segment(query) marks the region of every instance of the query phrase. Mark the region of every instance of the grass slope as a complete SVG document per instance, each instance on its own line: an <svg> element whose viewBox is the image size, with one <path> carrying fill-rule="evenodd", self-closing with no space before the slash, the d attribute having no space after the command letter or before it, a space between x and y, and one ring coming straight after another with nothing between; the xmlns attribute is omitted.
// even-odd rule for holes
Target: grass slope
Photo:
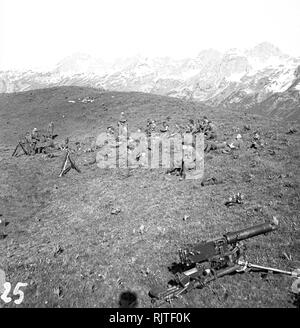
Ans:
<svg viewBox="0 0 300 328"><path fill-rule="evenodd" d="M193 102L185 102L177 99L140 93L102 92L87 88L64 87L13 94L0 94L0 212L9 223L6 228L7 238L0 240L0 263L13 287L20 281L27 282L23 307L117 307L120 293L129 289L137 294L139 307L150 307L149 289L151 277L164 284L173 277L167 267L178 260L177 250L186 244L221 235L227 231L236 230L262 222L275 215L281 220L280 231L248 240L248 260L285 269L300 267L299 213L299 123L293 122L298 132L286 135L290 127L282 121L239 111L217 111ZM169 116L170 125L206 115L216 123L220 131L219 140L229 140L239 133L243 134L244 146L232 155L212 153L205 157L205 176L223 178L224 184L202 187L199 181L179 181L178 177L166 175L163 170L102 170L95 166L83 166L92 154L77 153L76 162L82 170L82 175L72 170L64 178L58 178L63 156L46 159L43 155L10 157L19 136L34 127L43 128L52 120L60 140L70 135L70 140L88 143L109 125L116 125L121 110L127 113L130 128L135 131L139 127L144 128L147 118L164 120ZM288 276L270 275L263 279L259 273L246 273L225 277L212 283L209 287L190 292L171 305L175 307L294 307L289 291L292 281ZM253 131L258 131L267 145L257 152L248 148ZM245 204L230 208L223 205L230 195L241 191L245 196ZM91 95L96 100L92 103L71 103L67 101ZM122 211L116 215L110 214L116 207ZM145 225L145 233L139 233L140 225ZM14 307L13 301L6 305L2 302L0 306ZM243 129L245 123L252 128L248 131ZM188 220L183 220L184 215L189 215ZM284 253L292 258L287 259Z"/></svg>

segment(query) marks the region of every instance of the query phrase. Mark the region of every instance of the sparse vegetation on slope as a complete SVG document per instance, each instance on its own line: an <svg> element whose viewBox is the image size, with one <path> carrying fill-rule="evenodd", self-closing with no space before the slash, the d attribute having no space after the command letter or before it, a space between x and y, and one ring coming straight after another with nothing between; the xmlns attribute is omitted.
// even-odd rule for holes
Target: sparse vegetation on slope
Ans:
<svg viewBox="0 0 300 328"><path fill-rule="evenodd" d="M9 224L6 228L7 237L0 241L0 263L14 287L18 281L27 282L23 307L117 307L120 294L129 289L137 294L139 307L150 307L150 299L147 294L150 288L150 276L165 284L172 276L168 269L174 261L178 261L177 250L188 243L219 236L226 232L260 223L276 215L280 221L280 229L276 232L247 241L249 261L286 269L300 267L299 214L299 158L299 122L288 123L274 118L255 115L243 111L215 110L193 102L186 102L173 98L139 93L103 92L98 90L73 87L63 87L12 94L0 94L0 212ZM241 133L245 145L231 154L211 153L205 157L205 176L222 178L223 183L209 186L201 186L201 181L180 180L175 176L166 175L163 169L128 169L102 170L95 165L84 166L92 154L78 153L74 159L83 172L70 171L64 178L57 178L63 158L47 158L43 155L10 157L19 136L34 127L46 127L51 120L55 125L55 131L61 140L69 135L71 141L89 142L111 125L115 126L121 111L126 113L130 129L145 128L147 117L161 121L168 119L169 126L206 115L219 127L219 140L228 140ZM221 278L202 290L195 290L174 302L172 307L295 307L290 292L291 277L270 274L264 278L258 273L245 273ZM228 208L224 204L232 194L240 192L246 197L243 204ZM254 131L259 133L265 144L261 149L248 149ZM89 96L96 100L91 103L83 103L77 99ZM293 127L293 133L287 133ZM12 303L4 306L16 306Z"/></svg>

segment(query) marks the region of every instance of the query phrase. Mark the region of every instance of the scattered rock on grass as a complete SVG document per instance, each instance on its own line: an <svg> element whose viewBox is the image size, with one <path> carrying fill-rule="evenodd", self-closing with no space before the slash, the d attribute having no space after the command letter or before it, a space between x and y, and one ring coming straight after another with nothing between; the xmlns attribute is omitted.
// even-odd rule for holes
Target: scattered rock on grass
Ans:
<svg viewBox="0 0 300 328"><path fill-rule="evenodd" d="M139 229L139 233L141 234L145 233L145 226L142 224Z"/></svg>
<svg viewBox="0 0 300 328"><path fill-rule="evenodd" d="M184 221L185 221L191 217L188 215L184 215L183 220Z"/></svg>
<svg viewBox="0 0 300 328"><path fill-rule="evenodd" d="M230 197L228 201L224 204L228 207L238 204L242 204L244 199L244 195L240 193L238 193Z"/></svg>
<svg viewBox="0 0 300 328"><path fill-rule="evenodd" d="M59 245L58 244L55 248L54 253L54 257L56 257L61 254L63 253L64 249Z"/></svg>
<svg viewBox="0 0 300 328"><path fill-rule="evenodd" d="M124 284L123 280L120 278L118 278L117 283L118 286L123 286Z"/></svg>
<svg viewBox="0 0 300 328"><path fill-rule="evenodd" d="M63 290L61 286L57 286L59 287L54 288L54 291L53 289L54 294L60 298L63 296Z"/></svg>
<svg viewBox="0 0 300 328"><path fill-rule="evenodd" d="M222 180L215 177L213 177L205 179L201 182L201 186L214 185L218 184L222 184L223 182Z"/></svg>
<svg viewBox="0 0 300 328"><path fill-rule="evenodd" d="M147 266L146 270L143 270L142 268L141 272L145 277L149 275L150 271L150 270Z"/></svg>
<svg viewBox="0 0 300 328"><path fill-rule="evenodd" d="M120 213L121 211L121 209L117 208L111 210L111 214L116 215Z"/></svg>
<svg viewBox="0 0 300 328"><path fill-rule="evenodd" d="M295 128L290 128L288 132L286 133L289 134L293 134L297 132L297 129Z"/></svg>

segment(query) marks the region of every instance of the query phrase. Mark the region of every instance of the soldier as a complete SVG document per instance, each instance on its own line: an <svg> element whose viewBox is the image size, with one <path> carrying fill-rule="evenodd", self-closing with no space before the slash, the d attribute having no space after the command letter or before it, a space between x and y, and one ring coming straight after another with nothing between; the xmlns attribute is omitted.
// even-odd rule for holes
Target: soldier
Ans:
<svg viewBox="0 0 300 328"><path fill-rule="evenodd" d="M195 125L194 126L194 121L193 119L189 119L189 121L187 125L186 132L187 133L192 133L194 129Z"/></svg>
<svg viewBox="0 0 300 328"><path fill-rule="evenodd" d="M31 151L32 153L36 153L37 149L37 144L39 140L39 136L37 128L34 128L31 133L31 140L32 138L31 147Z"/></svg>
<svg viewBox="0 0 300 328"><path fill-rule="evenodd" d="M227 146L226 142L220 143L212 142L208 142L206 141L205 143L204 150L207 154L208 153L212 150L216 150L226 148Z"/></svg>
<svg viewBox="0 0 300 328"><path fill-rule="evenodd" d="M69 137L67 137L64 142L65 148L68 149L69 147Z"/></svg>
<svg viewBox="0 0 300 328"><path fill-rule="evenodd" d="M146 131L145 131L148 137L150 137L152 133L153 131L154 133L156 128L156 124L155 120L153 120L147 119L147 124Z"/></svg>
<svg viewBox="0 0 300 328"><path fill-rule="evenodd" d="M34 148L35 144L33 141L32 137L30 133L31 132L26 132L24 139L25 147L25 148L29 154L31 154Z"/></svg>
<svg viewBox="0 0 300 328"><path fill-rule="evenodd" d="M250 146L250 148L258 149L262 147L264 146L262 145L264 145L258 132L255 132L253 138L252 142Z"/></svg>
<svg viewBox="0 0 300 328"><path fill-rule="evenodd" d="M26 132L26 133L24 138L26 143L31 144L32 142L32 137L30 133L31 132Z"/></svg>
<svg viewBox="0 0 300 328"><path fill-rule="evenodd" d="M38 139L38 132L37 128L34 128L32 131L31 135L32 139Z"/></svg>
<svg viewBox="0 0 300 328"><path fill-rule="evenodd" d="M204 132L207 139L216 139L217 137L216 126L210 121L207 122L207 123L205 132Z"/></svg>
<svg viewBox="0 0 300 328"><path fill-rule="evenodd" d="M255 131L253 138L253 139L257 141L260 140L260 136L257 131L256 133Z"/></svg>
<svg viewBox="0 0 300 328"><path fill-rule="evenodd" d="M53 139L54 131L54 123L52 122L50 122L48 126L47 133L49 138L50 137L52 139Z"/></svg>
<svg viewBox="0 0 300 328"><path fill-rule="evenodd" d="M236 138L234 140L227 142L223 142L219 143L215 141L205 141L205 147L204 151L207 152L214 150L222 149L222 152L225 153L230 153L232 150L241 148L243 144L242 136L239 133Z"/></svg>
<svg viewBox="0 0 300 328"><path fill-rule="evenodd" d="M197 134L202 132L201 122L198 118L198 120L194 122L192 132L190 133L194 134L192 135Z"/></svg>
<svg viewBox="0 0 300 328"><path fill-rule="evenodd" d="M148 117L146 126L145 131L146 134L149 138L151 135L151 131L150 126L151 128L151 122L149 118Z"/></svg>
<svg viewBox="0 0 300 328"><path fill-rule="evenodd" d="M153 120L151 122L151 128L154 133L156 128L157 124L156 126L156 122L157 121Z"/></svg>
<svg viewBox="0 0 300 328"><path fill-rule="evenodd" d="M107 134L112 135L114 135L115 132L113 127L111 126L107 128Z"/></svg>
<svg viewBox="0 0 300 328"><path fill-rule="evenodd" d="M197 122L195 121L193 121L192 130L191 132L193 135L197 133Z"/></svg>
<svg viewBox="0 0 300 328"><path fill-rule="evenodd" d="M63 143L58 146L58 149L63 150L67 150L69 147L69 137L67 137L64 141Z"/></svg>
<svg viewBox="0 0 300 328"><path fill-rule="evenodd" d="M119 123L121 123L121 125L125 125L127 121L126 116L125 118L125 113L123 112L121 112L120 116Z"/></svg>
<svg viewBox="0 0 300 328"><path fill-rule="evenodd" d="M197 118L196 126L196 130L198 133L202 132L202 123L199 118L198 120Z"/></svg>
<svg viewBox="0 0 300 328"><path fill-rule="evenodd" d="M207 118L204 115L204 118L202 120L198 119L197 118L196 128L198 132L200 132L204 133L205 129L206 130L208 122Z"/></svg>
<svg viewBox="0 0 300 328"><path fill-rule="evenodd" d="M125 113L123 112L121 112L119 122L118 120L119 136L126 136L127 134L127 120L125 116Z"/></svg>
<svg viewBox="0 0 300 328"><path fill-rule="evenodd" d="M164 133L167 132L169 127L167 123L164 121L162 124L162 126L160 130L163 134Z"/></svg>
<svg viewBox="0 0 300 328"><path fill-rule="evenodd" d="M181 126L180 128L179 124L176 123L175 126L175 132L180 133L181 133Z"/></svg>
<svg viewBox="0 0 300 328"><path fill-rule="evenodd" d="M202 122L202 129L204 133L207 131L209 123L209 121L206 116L205 116Z"/></svg>

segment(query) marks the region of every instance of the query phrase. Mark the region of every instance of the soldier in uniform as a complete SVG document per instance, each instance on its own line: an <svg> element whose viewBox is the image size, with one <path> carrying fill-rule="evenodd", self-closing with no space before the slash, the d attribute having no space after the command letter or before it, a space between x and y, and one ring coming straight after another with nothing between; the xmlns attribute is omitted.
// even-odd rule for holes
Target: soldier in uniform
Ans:
<svg viewBox="0 0 300 328"><path fill-rule="evenodd" d="M192 133L194 131L194 127L195 127L194 121L193 119L189 119L189 121L187 125L186 132L188 133Z"/></svg>
<svg viewBox="0 0 300 328"><path fill-rule="evenodd" d="M34 149L33 144L33 140L30 132L26 132L24 139L25 148L26 150L29 154L32 153L33 147ZM21 142L23 143L22 140Z"/></svg>
<svg viewBox="0 0 300 328"><path fill-rule="evenodd" d="M31 144L32 142L32 137L30 133L31 132L26 132L24 139L26 143Z"/></svg>
<svg viewBox="0 0 300 328"><path fill-rule="evenodd" d="M149 137L151 136L152 128L152 121L149 119L147 119L147 123L145 131L147 136Z"/></svg>
<svg viewBox="0 0 300 328"><path fill-rule="evenodd" d="M125 113L123 112L121 112L119 122L121 125L125 125L127 121L126 116L125 118Z"/></svg>
<svg viewBox="0 0 300 328"><path fill-rule="evenodd" d="M156 123L155 120L153 120L147 119L147 126L145 131L147 136L150 137L153 132L155 132L156 127Z"/></svg>
<svg viewBox="0 0 300 328"><path fill-rule="evenodd" d="M67 137L64 142L64 148L67 149L69 148L69 137Z"/></svg>
<svg viewBox="0 0 300 328"><path fill-rule="evenodd" d="M37 128L34 128L31 133L31 137L32 141L31 143L32 147L31 148L33 153L36 153L37 149L37 144L39 140L39 136Z"/></svg>
<svg viewBox="0 0 300 328"><path fill-rule="evenodd" d="M208 121L204 133L207 139L216 139L217 137L216 126L210 121Z"/></svg>
<svg viewBox="0 0 300 328"><path fill-rule="evenodd" d="M205 115L200 123L201 130L203 133L206 129L209 121Z"/></svg>
<svg viewBox="0 0 300 328"><path fill-rule="evenodd" d="M125 116L125 113L123 112L121 112L119 121L118 122L119 136L126 136L127 134L127 120Z"/></svg>
<svg viewBox="0 0 300 328"><path fill-rule="evenodd" d="M222 152L225 153L229 153L233 150L236 149L236 150L241 148L243 144L242 137L239 133L236 138L233 140L229 142L223 142L209 141L205 140L205 146L204 151L207 152L211 151L212 150L217 150L222 149Z"/></svg>
<svg viewBox="0 0 300 328"><path fill-rule="evenodd" d="M197 119L195 127L196 129L196 133L198 133L202 132L202 121L201 123L200 119Z"/></svg>
<svg viewBox="0 0 300 328"><path fill-rule="evenodd" d="M226 142L220 143L215 142L211 141L205 141L204 150L207 154L208 153L212 150L216 150L226 148L227 146Z"/></svg>
<svg viewBox="0 0 300 328"><path fill-rule="evenodd" d="M107 134L112 135L114 135L115 132L113 127L111 126L110 125L107 129Z"/></svg>
<svg viewBox="0 0 300 328"><path fill-rule="evenodd" d="M37 128L34 128L32 131L31 135L32 139L38 139L38 132Z"/></svg>
<svg viewBox="0 0 300 328"><path fill-rule="evenodd" d="M54 131L54 123L52 122L50 122L48 126L47 133L49 138L50 137L52 139L53 139Z"/></svg>
<svg viewBox="0 0 300 328"><path fill-rule="evenodd" d="M258 149L262 147L263 145L263 141L262 143L261 138L258 132L255 132L253 137L252 144L251 142L250 148Z"/></svg>
<svg viewBox="0 0 300 328"><path fill-rule="evenodd" d="M153 120L151 122L151 128L152 132L155 132L156 128L157 124L156 126L156 122L157 121Z"/></svg>
<svg viewBox="0 0 300 328"><path fill-rule="evenodd" d="M169 127L167 123L165 121L162 123L162 127L161 127L160 131L164 133L167 132Z"/></svg>

